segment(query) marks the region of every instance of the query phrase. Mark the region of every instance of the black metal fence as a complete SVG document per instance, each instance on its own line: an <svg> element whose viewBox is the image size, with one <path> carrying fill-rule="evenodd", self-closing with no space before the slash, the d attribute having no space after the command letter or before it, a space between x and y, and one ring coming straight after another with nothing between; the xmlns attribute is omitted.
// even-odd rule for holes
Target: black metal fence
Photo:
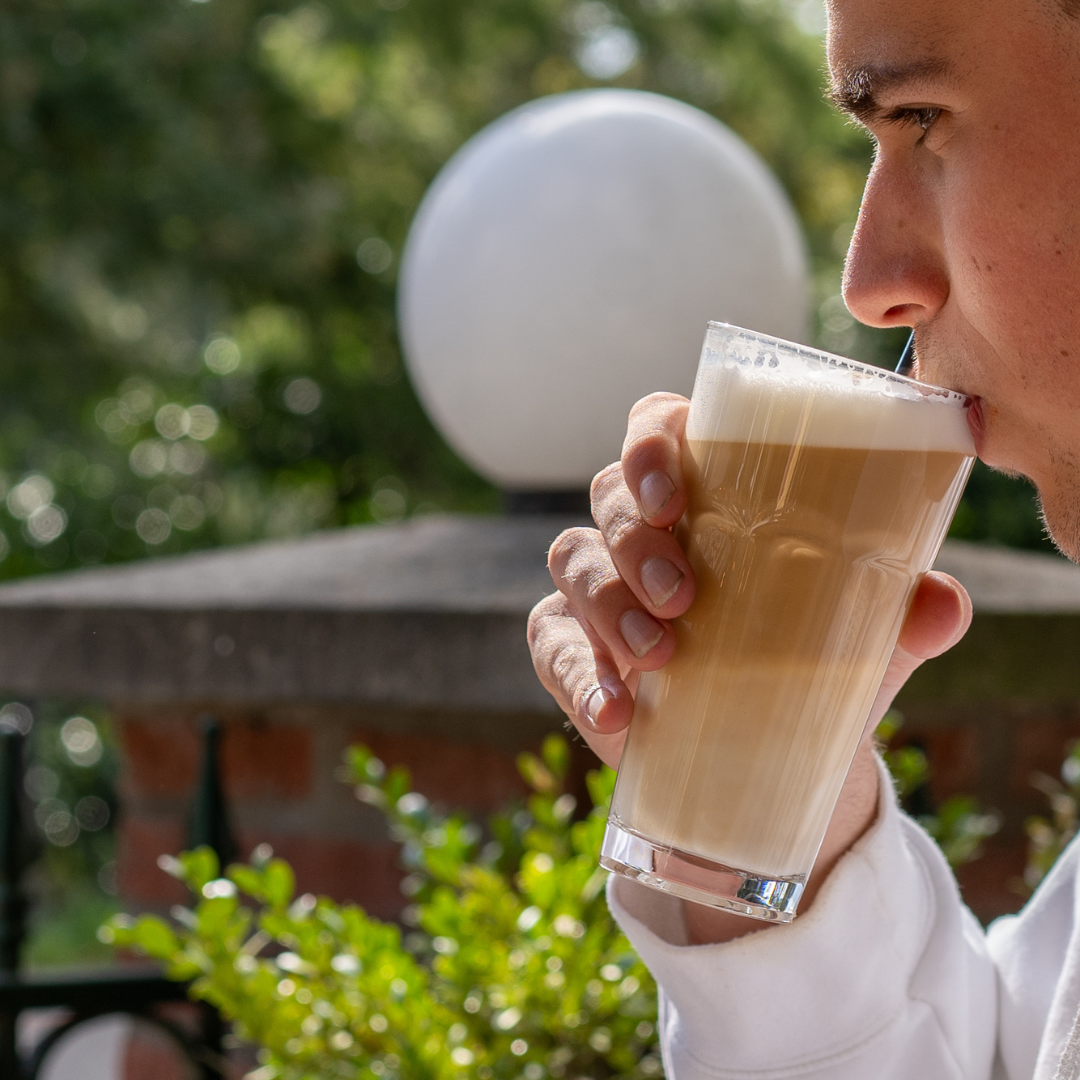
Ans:
<svg viewBox="0 0 1080 1080"><path fill-rule="evenodd" d="M166 979L155 968L117 968L76 976L26 974L20 967L29 910L23 879L30 861L31 843L22 805L25 735L17 730L0 730L0 1080L36 1080L58 1043L92 1020L123 1012L153 1026L195 1070L201 1080L218 1080L225 1076L222 1021L214 1008L199 1002L194 1034L162 1014L161 1006L187 1000L187 985ZM236 857L237 848L230 829L219 771L219 726L212 717L203 719L204 755L190 822L189 847L207 845L215 850L223 866ZM66 1017L21 1058L16 1038L20 1014L29 1009L65 1009Z"/></svg>

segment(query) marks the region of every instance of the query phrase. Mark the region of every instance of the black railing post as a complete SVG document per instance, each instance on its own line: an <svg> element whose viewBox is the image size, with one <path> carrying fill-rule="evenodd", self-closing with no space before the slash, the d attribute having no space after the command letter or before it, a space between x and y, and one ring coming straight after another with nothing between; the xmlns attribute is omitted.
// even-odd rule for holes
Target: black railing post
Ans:
<svg viewBox="0 0 1080 1080"><path fill-rule="evenodd" d="M192 849L201 846L209 846L217 854L222 870L237 858L238 848L231 829L220 773L220 748L221 726L216 718L208 714L200 717L200 725L203 736L203 760L189 825L188 846Z"/></svg>
<svg viewBox="0 0 1080 1080"><path fill-rule="evenodd" d="M27 905L21 882L24 859L24 845L20 807L24 735L17 731L0 729L0 976L9 979L17 978L22 947L25 936ZM16 1043L17 1010L0 1008L0 1076L5 1080L17 1080L21 1072Z"/></svg>
<svg viewBox="0 0 1080 1080"><path fill-rule="evenodd" d="M238 855L238 846L232 832L221 778L220 761L221 725L215 717L207 714L199 718L203 739L203 755L202 766L191 814L188 839L189 849L208 845L217 855L222 872ZM205 1002L199 1002L203 1042L212 1052L219 1055L223 1053L224 1026L217 1010ZM207 1078L216 1077L218 1073L206 1071Z"/></svg>
<svg viewBox="0 0 1080 1080"><path fill-rule="evenodd" d="M187 987L152 971L109 971L87 975L28 979L20 975L20 955L25 937L28 905L21 882L31 849L21 815L25 730L0 721L0 1080L35 1080L55 1044L84 1023L112 1011L141 1015L164 1030L199 1071L202 1080L223 1080L227 1073L223 1050L224 1025L217 1011L205 1002L199 1002L200 1039L191 1040L153 1012L157 1004L187 1000ZM238 850L230 827L219 770L219 726L212 716L201 717L204 753L189 826L189 847L208 845L215 851L223 868L237 857ZM16 1037L17 1018L24 1009L64 1007L73 1016L39 1043L25 1066L19 1059Z"/></svg>

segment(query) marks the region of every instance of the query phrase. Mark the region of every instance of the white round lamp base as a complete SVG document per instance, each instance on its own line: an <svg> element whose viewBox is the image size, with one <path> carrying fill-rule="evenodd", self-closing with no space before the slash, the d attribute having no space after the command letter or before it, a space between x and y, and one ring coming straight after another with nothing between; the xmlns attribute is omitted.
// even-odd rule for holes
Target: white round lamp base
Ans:
<svg viewBox="0 0 1080 1080"><path fill-rule="evenodd" d="M476 469L501 486L513 489L572 489L586 486L594 473L619 455L629 408L639 397L660 389L689 395L707 320L721 320L798 341L805 333L807 273L803 238L793 210L775 178L752 150L723 124L699 110L665 97L634 91L596 89L540 99L501 118L466 144L444 168L421 204L406 246L400 279L399 316L409 370L425 406L450 443Z"/></svg>

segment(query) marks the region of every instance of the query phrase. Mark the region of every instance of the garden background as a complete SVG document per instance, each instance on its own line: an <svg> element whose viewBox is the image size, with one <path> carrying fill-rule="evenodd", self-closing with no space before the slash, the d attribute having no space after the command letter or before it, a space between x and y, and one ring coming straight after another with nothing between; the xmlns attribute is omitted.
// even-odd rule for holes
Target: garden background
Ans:
<svg viewBox="0 0 1080 1080"><path fill-rule="evenodd" d="M395 329L394 294L398 256L413 212L436 171L467 138L506 111L544 94L601 85L640 88L678 97L722 119L759 151L791 195L806 230L814 273L814 343L864 359L891 364L904 337L856 327L839 297L840 270L872 152L868 139L825 104L820 4L813 0L335 0L303 4L237 0L10 0L0 13L0 579L439 511L500 512L500 494L456 457L427 420L404 371ZM37 920L31 960L42 963L94 957L93 929L112 903L110 834L116 764L108 717L82 702L39 706L28 783L45 856L36 867ZM954 524L954 536L1047 549L1030 489L979 466Z"/></svg>

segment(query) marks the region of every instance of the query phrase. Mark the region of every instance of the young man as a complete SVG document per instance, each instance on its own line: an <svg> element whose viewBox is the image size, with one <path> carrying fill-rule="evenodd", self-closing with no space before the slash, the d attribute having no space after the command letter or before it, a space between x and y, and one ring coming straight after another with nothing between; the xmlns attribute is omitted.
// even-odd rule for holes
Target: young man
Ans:
<svg viewBox="0 0 1080 1080"><path fill-rule="evenodd" d="M1080 559L1080 1L1053 0L830 0L828 52L834 100L872 133L878 147L845 270L845 298L853 314L868 325L915 327L920 377L974 397L970 420L979 455L993 467L1028 476L1037 486L1047 527L1064 554ZM985 936L959 898L954 881L933 843L902 813L872 751L871 732L898 689L919 663L955 644L970 623L971 605L961 585L944 575L930 573L920 587L795 923L770 928L613 879L609 895L614 911L662 986L661 1028L670 1079L798 1077L810 1080L1073 1080L1080 1075L1080 847L1071 847L1020 916L999 921ZM622 460L598 475L592 488L596 530L570 530L553 545L549 564L559 592L538 604L529 623L537 673L602 760L617 765L638 672L663 667L674 647L670 620L685 612L694 594L693 574L669 529L684 512L685 494L678 460L687 402L669 394L641 401L632 412Z"/></svg>

